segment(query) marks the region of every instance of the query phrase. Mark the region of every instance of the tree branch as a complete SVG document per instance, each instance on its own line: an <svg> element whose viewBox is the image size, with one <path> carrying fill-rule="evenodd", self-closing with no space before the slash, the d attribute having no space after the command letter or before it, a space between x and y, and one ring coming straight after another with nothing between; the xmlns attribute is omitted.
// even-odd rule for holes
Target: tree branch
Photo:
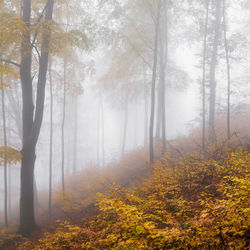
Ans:
<svg viewBox="0 0 250 250"><path fill-rule="evenodd" d="M6 63L11 64L17 67L21 67L19 66L21 65L15 62L10 60L0 59L0 61Z"/></svg>

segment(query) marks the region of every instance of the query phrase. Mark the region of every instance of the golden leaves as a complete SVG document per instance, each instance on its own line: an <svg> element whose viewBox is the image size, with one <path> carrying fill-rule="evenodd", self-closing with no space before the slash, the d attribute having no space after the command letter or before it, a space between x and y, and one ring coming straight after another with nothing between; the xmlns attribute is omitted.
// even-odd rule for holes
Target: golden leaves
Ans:
<svg viewBox="0 0 250 250"><path fill-rule="evenodd" d="M0 147L0 166L3 166L5 159L8 164L16 164L21 161L21 156L22 158L20 151L17 150L13 148L9 147Z"/></svg>

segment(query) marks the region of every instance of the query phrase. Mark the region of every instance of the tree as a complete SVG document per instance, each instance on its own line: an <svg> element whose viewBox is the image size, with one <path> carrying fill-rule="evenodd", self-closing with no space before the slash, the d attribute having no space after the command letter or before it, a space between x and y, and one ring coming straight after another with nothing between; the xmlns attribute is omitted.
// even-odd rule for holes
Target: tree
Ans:
<svg viewBox="0 0 250 250"><path fill-rule="evenodd" d="M220 38L221 24L221 14L222 2L221 0L217 0L216 2L215 0L215 16L214 31L214 35L212 49L212 54L210 63L209 82L210 93L209 100L209 136L208 138L210 142L215 142L216 138L215 129L215 116L216 96L216 70L218 62L218 50Z"/></svg>
<svg viewBox="0 0 250 250"><path fill-rule="evenodd" d="M204 31L203 50L203 58L202 69L203 73L202 84L202 148L204 152L206 147L205 143L206 135L206 63L207 45L207 40L208 24L209 10L209 6L210 0L206 0L206 14L204 27Z"/></svg>
<svg viewBox="0 0 250 250"><path fill-rule="evenodd" d="M227 28L226 9L226 2L227 1L223 0L223 24L224 44L226 57L227 73L227 83L228 81L227 88L227 135L228 141L231 137L231 126L230 122L231 110L231 74L230 67L229 52L227 34Z"/></svg>
<svg viewBox="0 0 250 250"><path fill-rule="evenodd" d="M20 74L21 78L22 93L23 109L22 113L23 133L23 146L21 151L22 155L21 166L21 182L20 205L20 232L24 235L28 235L36 229L37 227L35 220L34 207L34 171L36 155L36 147L42 123L44 107L44 103L46 79L47 70L50 39L51 33L50 22L52 19L54 0L48 0L45 7L45 15L46 29L43 31L41 47L41 54L39 58L39 70L36 94L37 92L36 101L36 109L34 112L33 91L31 71L32 65L32 52L31 33L30 29L31 25L31 0L23 0L23 9L22 18L26 28L22 35L21 56Z"/></svg>
<svg viewBox="0 0 250 250"><path fill-rule="evenodd" d="M52 212L52 169L53 151L53 92L52 75L52 71L51 66L52 68L52 58L49 67L49 71L50 89L50 138L49 157L49 201L48 205L49 211L49 215L51 218Z"/></svg>
<svg viewBox="0 0 250 250"><path fill-rule="evenodd" d="M151 95L151 109L150 118L149 137L149 150L150 160L150 164L153 164L154 162L154 126L155 106L155 88L157 73L158 52L158 48L159 28L160 20L161 4L161 0L160 0L157 5L157 9L155 27L155 33L154 52L154 58L152 76Z"/></svg>
<svg viewBox="0 0 250 250"><path fill-rule="evenodd" d="M8 192L7 173L7 166L6 151L4 153L4 210L5 226L8 227ZM4 143L4 147L6 150L7 145L7 138L6 121L5 102L5 94L4 87L3 87L1 92L2 92L2 109L3 127ZM1 74L1 86L3 86L3 76L2 71Z"/></svg>

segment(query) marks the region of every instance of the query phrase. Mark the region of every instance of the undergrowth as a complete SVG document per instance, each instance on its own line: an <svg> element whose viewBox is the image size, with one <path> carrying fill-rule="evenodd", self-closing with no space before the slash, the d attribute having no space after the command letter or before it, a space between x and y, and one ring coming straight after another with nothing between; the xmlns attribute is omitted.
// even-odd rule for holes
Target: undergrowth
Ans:
<svg viewBox="0 0 250 250"><path fill-rule="evenodd" d="M250 183L249 179L250 155L248 151L242 148L234 149L224 148L208 156L198 153L193 153L176 157L168 155L149 168L150 175L130 186L111 184L106 191L97 193L96 204L97 214L89 217L84 216L83 220L78 224L60 220L52 229L37 240L30 239L16 245L16 249L39 249L44 250L49 249L54 250L59 249L150 249L247 249L249 245L250 228L249 224L250 206ZM70 210L70 201L68 200L68 205Z"/></svg>

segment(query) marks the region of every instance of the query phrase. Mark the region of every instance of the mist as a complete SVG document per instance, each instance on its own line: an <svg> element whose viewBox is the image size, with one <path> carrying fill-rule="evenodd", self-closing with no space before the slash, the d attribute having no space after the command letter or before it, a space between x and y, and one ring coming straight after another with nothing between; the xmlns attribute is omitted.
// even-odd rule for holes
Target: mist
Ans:
<svg viewBox="0 0 250 250"><path fill-rule="evenodd" d="M154 169L163 165L174 169L174 162L183 160L183 164L189 166L183 158L197 152L202 159L197 160L201 166L195 173L201 171L203 161L224 159L227 155L238 150L249 151L250 139L250 74L249 67L250 57L249 48L250 6L247 0L192 0L188 1L154 0L57 1L51 0L30 1L2 0L0 4L0 100L0 229L7 228L29 237L37 230L39 223L46 232L47 225L55 225L57 219L68 220L74 225L83 214L98 213L94 207L99 205L96 193L116 192L115 183L122 188L134 189L134 184L144 186L144 178L154 178ZM217 247L235 240L226 230L219 234L221 241ZM165 243L157 248L147 242L144 249L164 249ZM0 232L0 246L9 246ZM108 245L95 244L96 249L110 249ZM124 241L124 245L137 249L137 241L130 245ZM65 213L65 201L73 203ZM180 225L194 225L176 219ZM212 183L224 179L220 174ZM117 240L112 246L119 246L121 241ZM189 250L196 246L189 243ZM73 204L79 208L76 213ZM12 239L10 244L16 244Z"/></svg>

